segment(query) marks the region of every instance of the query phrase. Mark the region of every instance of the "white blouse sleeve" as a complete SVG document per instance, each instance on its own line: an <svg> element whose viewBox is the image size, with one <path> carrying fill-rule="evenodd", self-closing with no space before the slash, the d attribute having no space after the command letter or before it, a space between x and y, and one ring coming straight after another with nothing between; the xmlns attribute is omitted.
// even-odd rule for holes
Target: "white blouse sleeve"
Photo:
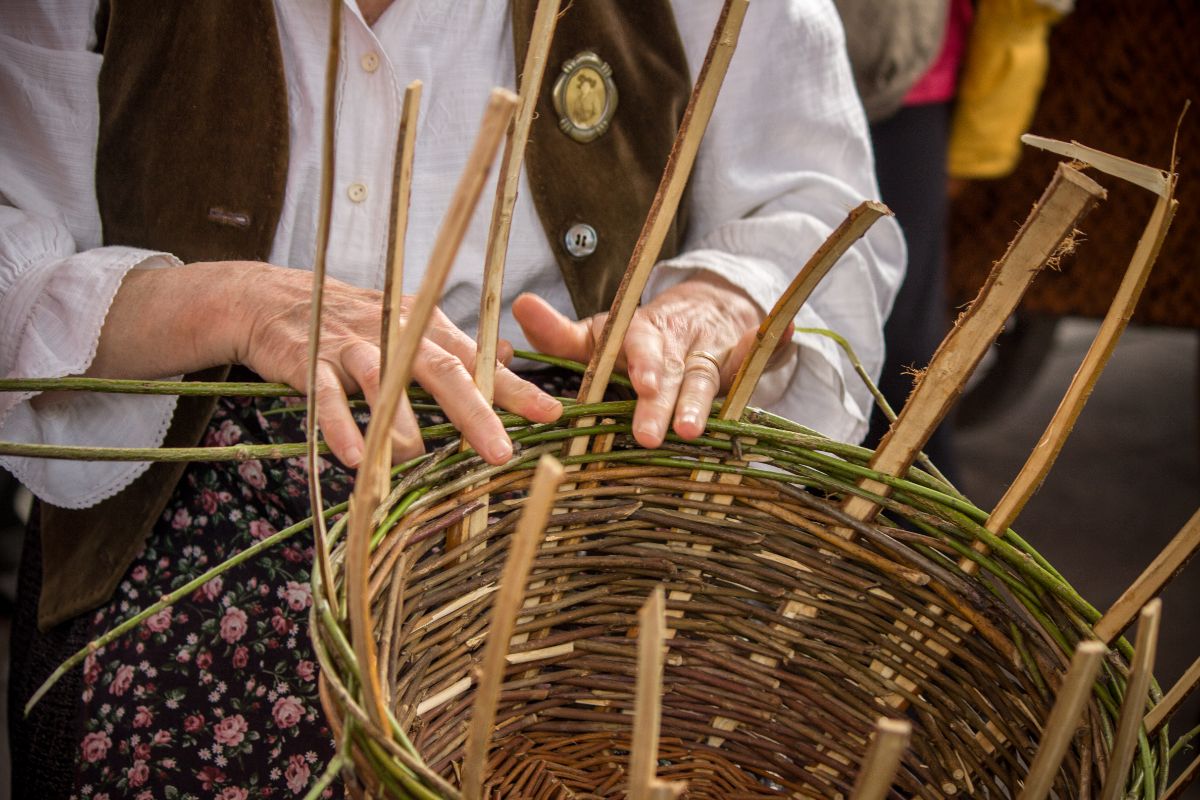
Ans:
<svg viewBox="0 0 1200 800"><path fill-rule="evenodd" d="M775 0L752 3L691 178L691 216L683 253L657 266L645 293L650 297L681 281L698 268L715 273L745 290L765 312L770 309L802 265L855 205L879 196L865 117L854 88L839 18L828 0ZM872 376L877 375L883 359L882 326L904 273L905 247L898 225L888 217L880 221L831 271L795 319L798 328L829 328L846 337ZM843 441L857 442L865 435L872 399L840 349L828 338L812 334L795 335L792 357L762 378L752 402ZM693 73L697 73L719 12L719 0L676 2L676 18Z"/></svg>
<svg viewBox="0 0 1200 800"><path fill-rule="evenodd" d="M125 247L101 247L100 221L93 180L98 114L96 88L101 56L89 51L95 9L84 2L24 0L7 3L0 19L0 375L9 378L59 377L84 373L94 357L104 319L124 276L132 269L165 267L179 263L169 255ZM1 393L0 398L0 440L63 445L89 444L154 447L163 441L177 398L65 393L33 399L33 393ZM119 492L146 469L146 463L111 463L0 457L0 462L42 500L68 508L85 508Z"/></svg>

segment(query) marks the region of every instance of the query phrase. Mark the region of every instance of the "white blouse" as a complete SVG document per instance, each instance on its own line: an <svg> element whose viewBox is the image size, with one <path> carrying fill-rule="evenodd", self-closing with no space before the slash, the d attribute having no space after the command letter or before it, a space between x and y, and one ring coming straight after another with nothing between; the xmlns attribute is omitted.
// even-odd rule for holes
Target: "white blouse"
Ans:
<svg viewBox="0 0 1200 800"><path fill-rule="evenodd" d="M838 19L830 0L761 0L752 4L692 177L690 228L681 255L657 266L645 295L650 298L699 269L712 271L744 289L764 309L769 309L796 271L853 206L878 195L865 119L854 90ZM175 267L174 256L126 247L103 247L93 178L98 119L96 87L101 57L93 53L95 4L70 0L9 0L0 19L0 370L5 377L55 377L84 373L92 360L106 313L127 270ZM414 291L473 138L490 86L515 86L509 12L500 0L396 0L370 28L351 0L343 4L343 37L336 138L336 173L329 275L356 285L383 287L393 153L403 87L416 78L425 82L415 160L404 288ZM290 161L285 200L271 255L272 263L308 270L314 257L328 4L319 0L276 0L289 97ZM176 398L73 393L33 406L29 394L0 394L0 441L157 447L169 424ZM901 278L905 251L898 225L887 218L845 256L798 315L797 327L828 327L848 338L871 373L877 373L884 355L881 328ZM765 377L753 402L846 442L863 437L871 398L835 345L821 336L796 335L792 357ZM145 470L146 463L94 463L2 457L0 462L45 502L72 508L88 507L118 492ZM566 314L572 307L525 183L521 182L506 269L504 308L521 292L537 293ZM443 309L465 332L474 333L490 209L485 201L476 213L443 297ZM719 15L720 0L676 1L676 20L694 77ZM510 314L503 314L500 334L522 348L525 340ZM483 197L494 197L495 172Z"/></svg>

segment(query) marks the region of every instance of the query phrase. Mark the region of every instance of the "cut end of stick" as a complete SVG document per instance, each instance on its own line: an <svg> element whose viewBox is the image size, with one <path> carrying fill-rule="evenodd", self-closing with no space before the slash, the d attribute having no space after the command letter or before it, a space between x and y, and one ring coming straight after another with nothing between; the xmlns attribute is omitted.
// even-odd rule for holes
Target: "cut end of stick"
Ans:
<svg viewBox="0 0 1200 800"><path fill-rule="evenodd" d="M1020 139L1024 144L1084 163L1100 171L1142 187L1160 196L1166 196L1169 189L1170 176L1162 170L1135 162L1086 146L1074 141L1067 142L1031 134L1023 134Z"/></svg>
<svg viewBox="0 0 1200 800"><path fill-rule="evenodd" d="M493 606L492 619L483 656L478 688L468 729L462 781L463 797L467 800L479 800L482 796L487 754L493 730L511 636L525 599L526 586L533 561L544 536L547 521L564 472L562 464L550 454L543 454L539 460L525 504L504 565Z"/></svg>
<svg viewBox="0 0 1200 800"><path fill-rule="evenodd" d="M1025 780L1025 785L1017 800L1043 800L1049 793L1064 756L1093 691L1095 678L1107 649L1103 643L1093 640L1085 640L1077 646L1042 734L1040 744Z"/></svg>
<svg viewBox="0 0 1200 800"><path fill-rule="evenodd" d="M629 766L629 800L650 800L654 798L676 796L662 793L674 791L671 784L658 781L656 776L661 708L663 653L666 636L666 617L664 588L660 585L655 587L639 612L638 653L638 666L633 727Z"/></svg>
<svg viewBox="0 0 1200 800"><path fill-rule="evenodd" d="M893 785L898 768L911 736L912 726L910 720L882 717L876 721L874 733L863 761L863 765L850 796L854 800L880 800L886 796Z"/></svg>
<svg viewBox="0 0 1200 800"><path fill-rule="evenodd" d="M489 107L501 108L510 107L514 109L518 103L519 99L517 94L507 88L501 87L494 87L491 91L489 97Z"/></svg>
<svg viewBox="0 0 1200 800"><path fill-rule="evenodd" d="M760 325L754 348L747 355L734 379L721 410L721 420L735 420L741 417L782 336L820 282L854 243L858 241L880 217L892 214L888 207L877 201L865 201L849 212L846 218L827 238L808 260Z"/></svg>

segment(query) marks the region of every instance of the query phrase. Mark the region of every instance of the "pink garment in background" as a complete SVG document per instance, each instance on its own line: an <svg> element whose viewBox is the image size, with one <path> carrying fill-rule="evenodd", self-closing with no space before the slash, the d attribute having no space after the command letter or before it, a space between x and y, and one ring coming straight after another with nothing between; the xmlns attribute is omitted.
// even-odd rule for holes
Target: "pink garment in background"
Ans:
<svg viewBox="0 0 1200 800"><path fill-rule="evenodd" d="M970 27L974 13L971 0L951 0L946 30L940 52L925 74L914 84L902 101L905 106L948 102L955 96L960 68L965 54Z"/></svg>

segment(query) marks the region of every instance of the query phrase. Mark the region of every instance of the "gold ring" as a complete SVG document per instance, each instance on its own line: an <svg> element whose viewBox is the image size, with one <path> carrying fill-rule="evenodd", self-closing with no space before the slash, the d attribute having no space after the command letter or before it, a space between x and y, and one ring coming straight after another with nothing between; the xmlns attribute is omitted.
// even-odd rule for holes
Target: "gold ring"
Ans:
<svg viewBox="0 0 1200 800"><path fill-rule="evenodd" d="M701 350L696 350L689 353L685 361L685 372L687 369L687 364L695 359L709 362L713 367L718 375L721 373L721 365L718 357L707 351Z"/></svg>

